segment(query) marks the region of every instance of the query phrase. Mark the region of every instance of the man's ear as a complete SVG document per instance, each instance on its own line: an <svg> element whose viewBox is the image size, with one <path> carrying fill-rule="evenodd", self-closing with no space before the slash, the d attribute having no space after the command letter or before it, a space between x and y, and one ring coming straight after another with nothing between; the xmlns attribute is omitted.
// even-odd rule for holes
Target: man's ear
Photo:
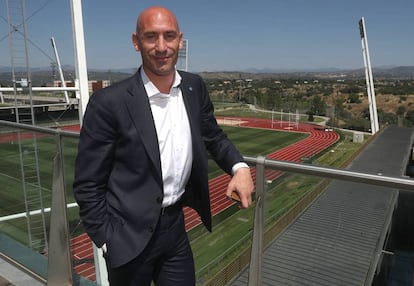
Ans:
<svg viewBox="0 0 414 286"><path fill-rule="evenodd" d="M133 32L132 35L132 41L134 49L138 52L139 51L140 51L138 39L138 36L136 32Z"/></svg>

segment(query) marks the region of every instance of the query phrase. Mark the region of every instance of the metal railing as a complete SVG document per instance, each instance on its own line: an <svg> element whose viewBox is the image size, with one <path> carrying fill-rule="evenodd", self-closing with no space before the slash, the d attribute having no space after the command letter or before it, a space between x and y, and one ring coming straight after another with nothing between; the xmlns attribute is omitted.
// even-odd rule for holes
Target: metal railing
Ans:
<svg viewBox="0 0 414 286"><path fill-rule="evenodd" d="M73 279L72 266L70 248L70 243L69 230L67 218L65 180L64 175L63 147L62 137L75 138L79 138L79 134L75 132L64 131L59 129L54 129L37 126L23 124L5 121L0 121L0 126L4 127L8 127L14 130L22 130L35 132L39 132L55 136L56 146L56 150L53 165L52 199L51 208L48 251L47 252L48 258L47 277L46 281L47 285L72 285ZM32 272L19 263L16 263L25 271Z"/></svg>
<svg viewBox="0 0 414 286"><path fill-rule="evenodd" d="M249 273L249 285L261 285L261 267L263 251L264 219L264 198L266 181L265 176L265 168L276 170L296 173L321 177L369 184L407 190L414 191L414 180L406 178L394 177L356 172L341 169L324 167L319 166L267 159L261 156L257 157L244 156L245 159L248 164L256 168L256 190L255 211ZM70 243L65 193L66 195L65 185L63 152L62 137L75 138L79 138L79 134L74 132L22 124L0 120L0 127L7 127L13 129L46 133L55 136L56 146L54 162L52 191L51 222L49 236L48 266L47 285L73 285L72 265L70 251Z"/></svg>
<svg viewBox="0 0 414 286"><path fill-rule="evenodd" d="M348 181L375 185L407 190L414 191L414 180L402 178L356 172L341 169L322 167L313 165L293 163L289 162L273 160L269 160L263 157L244 157L248 163L256 165L256 205L255 213L251 255L248 286L261 285L261 267L263 251L264 219L264 209L263 205L265 185L265 167L278 170L315 176Z"/></svg>

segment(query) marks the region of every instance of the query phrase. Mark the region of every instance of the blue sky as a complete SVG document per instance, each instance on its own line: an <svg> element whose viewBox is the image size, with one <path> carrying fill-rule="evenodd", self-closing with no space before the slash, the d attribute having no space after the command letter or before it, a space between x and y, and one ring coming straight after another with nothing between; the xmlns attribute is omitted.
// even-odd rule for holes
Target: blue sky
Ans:
<svg viewBox="0 0 414 286"><path fill-rule="evenodd" d="M179 0L175 1L87 0L82 2L87 63L89 68L109 69L134 68L140 64L140 56L134 50L131 43L131 34L134 30L137 16L144 8L153 5L162 5L168 7L177 15L184 38L189 39L189 71L204 71L259 69L308 69L331 68L351 69L364 67L358 27L358 22L361 17L365 17L371 62L374 67L383 66L414 66L414 0L243 0ZM37 46L29 45L32 66L49 66L53 53L50 43L50 37L55 37L62 64L74 66L72 42L70 0L26 0L26 16L30 18L27 22L29 40ZM0 4L0 57L0 66L10 65L7 35L7 27L5 5L3 0ZM50 58L46 57L43 53L49 54Z"/></svg>

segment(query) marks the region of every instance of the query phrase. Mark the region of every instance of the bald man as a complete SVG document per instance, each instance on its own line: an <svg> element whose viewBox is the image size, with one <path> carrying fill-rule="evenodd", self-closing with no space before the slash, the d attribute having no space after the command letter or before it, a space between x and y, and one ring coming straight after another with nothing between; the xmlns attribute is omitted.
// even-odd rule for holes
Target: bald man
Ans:
<svg viewBox="0 0 414 286"><path fill-rule="evenodd" d="M80 136L73 188L74 194L80 208L80 217L88 234L97 246L103 249L111 285L150 285L152 280L156 285L180 286L195 285L195 274L193 256L184 225L183 206L189 206L197 211L207 229L211 231L211 216L208 186L208 152L224 171L233 177L223 194L230 198L233 191L239 195L241 209L251 206L251 197L254 187L249 168L236 148L217 124L213 114L213 107L203 80L197 75L176 70L175 67L183 40L176 18L171 11L163 7L155 6L144 10L137 19L136 31L132 35L133 47L141 54L142 65L134 76L95 93L91 97L85 113Z"/></svg>

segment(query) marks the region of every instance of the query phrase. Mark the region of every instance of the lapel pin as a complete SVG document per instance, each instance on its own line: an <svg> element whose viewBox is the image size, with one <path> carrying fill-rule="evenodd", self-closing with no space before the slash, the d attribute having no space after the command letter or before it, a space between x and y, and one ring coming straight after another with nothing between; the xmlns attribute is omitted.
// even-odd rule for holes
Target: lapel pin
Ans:
<svg viewBox="0 0 414 286"><path fill-rule="evenodd" d="M190 91L194 90L193 89L190 85L189 90Z"/></svg>

